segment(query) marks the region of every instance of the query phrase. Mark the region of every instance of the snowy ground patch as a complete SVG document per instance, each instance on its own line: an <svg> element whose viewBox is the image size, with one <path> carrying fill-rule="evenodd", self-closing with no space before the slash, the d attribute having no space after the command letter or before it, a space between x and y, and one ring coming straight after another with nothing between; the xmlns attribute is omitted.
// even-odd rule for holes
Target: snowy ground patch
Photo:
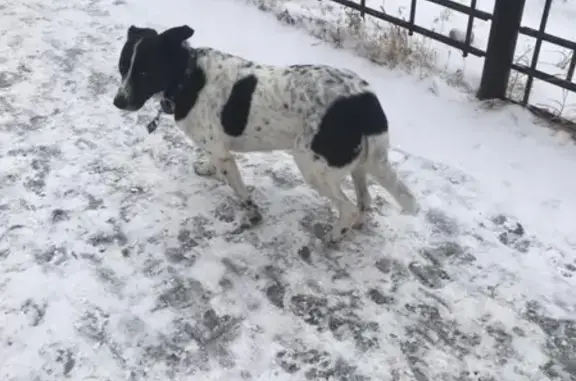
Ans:
<svg viewBox="0 0 576 381"><path fill-rule="evenodd" d="M576 162L575 147L535 126L527 112L517 107L502 107L486 113L453 88L374 65L347 52L334 49L235 0L139 1L40 0L2 6L0 113L0 379L10 381L49 380L229 380L496 381L576 380L576 245L573 221L576 183L570 175ZM153 104L137 115L122 115L111 104L118 81L116 62L127 27L132 23L162 28L188 22L197 32L191 43L209 45L267 63L325 62L353 69L372 82L390 118L394 163L420 199L424 210L418 218L404 217L387 205L378 187L372 186L376 207L366 228L329 255L314 248L318 224L329 224L331 215L323 201L302 182L291 159L284 152L240 155L239 165L264 212L265 224L253 230L234 232L237 204L229 188L217 181L194 176L192 166L197 150L167 119L154 135L147 136L144 125L156 114Z"/></svg>

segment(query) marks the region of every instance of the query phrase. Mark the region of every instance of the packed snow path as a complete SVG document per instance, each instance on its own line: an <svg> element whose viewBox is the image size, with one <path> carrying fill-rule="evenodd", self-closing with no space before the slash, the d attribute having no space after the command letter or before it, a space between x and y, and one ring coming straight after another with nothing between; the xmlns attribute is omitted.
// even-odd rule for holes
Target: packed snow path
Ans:
<svg viewBox="0 0 576 381"><path fill-rule="evenodd" d="M5 381L96 380L156 380L511 381L576 380L576 247L574 214L576 210L576 149L534 124L529 114L516 107L484 109L472 98L433 79L425 80L374 66L348 52L334 50L238 0L102 0L30 0L0 4L0 379ZM356 70L373 83L391 120L393 159L425 208L418 218L401 216L372 188L377 207L366 229L328 255L315 249L315 231L331 217L325 202L304 184L286 153L243 155L239 164L264 212L264 224L252 230L233 233L238 208L229 188L215 180L197 177L192 171L195 149L166 118L155 134L147 136L144 125L156 114L152 104L140 113L127 115L113 109L112 98L118 82L117 57L129 24L162 28L187 23L197 30L190 43L205 44L268 63L324 62Z"/></svg>

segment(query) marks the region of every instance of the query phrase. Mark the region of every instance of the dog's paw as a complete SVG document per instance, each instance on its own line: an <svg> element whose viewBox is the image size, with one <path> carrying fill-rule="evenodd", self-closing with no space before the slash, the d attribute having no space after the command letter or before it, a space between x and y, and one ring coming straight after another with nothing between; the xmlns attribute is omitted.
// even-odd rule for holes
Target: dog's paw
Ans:
<svg viewBox="0 0 576 381"><path fill-rule="evenodd" d="M340 241L337 241L325 239L324 241L323 239L323 249L326 251L338 250L340 246Z"/></svg>
<svg viewBox="0 0 576 381"><path fill-rule="evenodd" d="M328 231L324 238L324 247L332 249L337 249L339 245L344 238L348 234L348 229L344 228L340 229L340 228L335 227Z"/></svg>
<svg viewBox="0 0 576 381"><path fill-rule="evenodd" d="M245 211L241 222L241 226L246 229L252 227L261 223L263 219L262 215L258 207L251 199L240 204Z"/></svg>
<svg viewBox="0 0 576 381"><path fill-rule="evenodd" d="M205 177L214 176L217 174L217 170L215 166L209 161L198 161L193 164L194 172L199 176Z"/></svg>
<svg viewBox="0 0 576 381"><path fill-rule="evenodd" d="M402 209L402 213L406 215L415 216L419 214L421 208L420 207L418 203L414 201L415 202L408 203L405 208Z"/></svg>
<svg viewBox="0 0 576 381"><path fill-rule="evenodd" d="M408 193L402 195L399 201L400 201L401 210L403 214L408 215L414 216L418 214L420 210L420 206L416 199L412 194Z"/></svg>
<svg viewBox="0 0 576 381"><path fill-rule="evenodd" d="M230 233L237 235L258 225L263 221L263 217L259 211L251 213L245 213L242 217L238 224Z"/></svg>
<svg viewBox="0 0 576 381"><path fill-rule="evenodd" d="M360 213L356 221L352 226L353 229L358 230L362 230L364 227L368 216L367 215L365 211L361 213Z"/></svg>
<svg viewBox="0 0 576 381"><path fill-rule="evenodd" d="M262 214L257 210L245 214L243 224L247 224L250 227L256 226L256 225L260 224L263 220Z"/></svg>

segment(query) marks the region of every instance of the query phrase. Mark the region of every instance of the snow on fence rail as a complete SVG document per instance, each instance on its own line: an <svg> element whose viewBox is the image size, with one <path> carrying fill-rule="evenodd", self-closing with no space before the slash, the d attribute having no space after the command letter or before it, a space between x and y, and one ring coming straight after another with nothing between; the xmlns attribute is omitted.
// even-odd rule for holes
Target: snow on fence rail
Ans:
<svg viewBox="0 0 576 381"><path fill-rule="evenodd" d="M546 0L538 30L521 24L526 0L495 0L492 13L477 9L477 0L471 0L469 6L450 0L420 0L436 4L468 16L467 28L463 41L445 35L418 25L415 22L418 0L410 0L409 20L399 18L370 7L366 5L366 0L328 0L358 11L363 18L368 15L409 30L409 35L417 33L460 50L465 58L469 54L484 58L482 74L477 96L480 99L505 99L525 106L539 115L560 120L551 112L530 103L530 99L534 78L576 94L576 83L573 82L576 63L576 42L545 32L553 0ZM572 51L565 77L554 75L536 69L543 41ZM529 36L536 40L530 66L513 62L519 35ZM485 50L472 46L472 30L475 19L491 22L488 44ZM512 71L516 71L528 77L520 100L512 99L506 95ZM566 126L576 130L576 123L564 121Z"/></svg>

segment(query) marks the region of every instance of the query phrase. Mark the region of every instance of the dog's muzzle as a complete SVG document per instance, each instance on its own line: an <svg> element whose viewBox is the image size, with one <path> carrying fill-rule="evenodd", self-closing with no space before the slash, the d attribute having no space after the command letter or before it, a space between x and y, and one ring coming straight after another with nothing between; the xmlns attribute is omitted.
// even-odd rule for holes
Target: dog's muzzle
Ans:
<svg viewBox="0 0 576 381"><path fill-rule="evenodd" d="M113 100L113 105L117 108L124 111L136 111L140 109L143 105L130 97L123 91L119 91L116 95Z"/></svg>
<svg viewBox="0 0 576 381"><path fill-rule="evenodd" d="M113 105L117 108L121 110L127 110L129 104L127 98L121 94L117 94L114 98L113 103Z"/></svg>

